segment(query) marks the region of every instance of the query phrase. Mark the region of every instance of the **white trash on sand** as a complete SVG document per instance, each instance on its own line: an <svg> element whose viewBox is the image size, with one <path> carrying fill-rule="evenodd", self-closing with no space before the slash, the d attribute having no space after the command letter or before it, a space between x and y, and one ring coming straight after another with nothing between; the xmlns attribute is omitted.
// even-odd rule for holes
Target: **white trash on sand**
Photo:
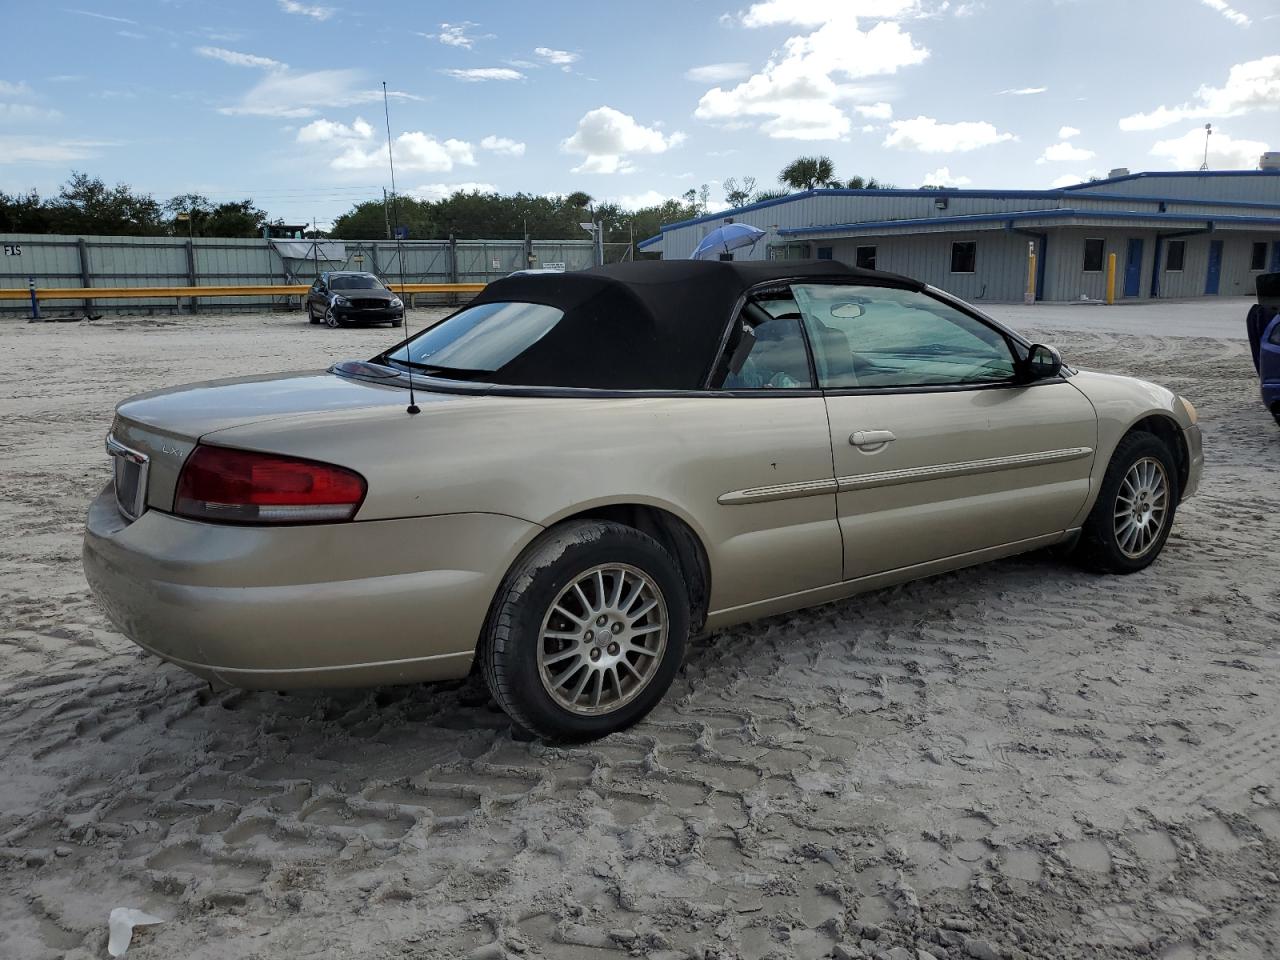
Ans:
<svg viewBox="0 0 1280 960"><path fill-rule="evenodd" d="M119 957L125 954L132 940L134 927L163 923L163 919L137 909L124 907L118 907L111 910L108 923L109 929L108 952L112 957Z"/></svg>

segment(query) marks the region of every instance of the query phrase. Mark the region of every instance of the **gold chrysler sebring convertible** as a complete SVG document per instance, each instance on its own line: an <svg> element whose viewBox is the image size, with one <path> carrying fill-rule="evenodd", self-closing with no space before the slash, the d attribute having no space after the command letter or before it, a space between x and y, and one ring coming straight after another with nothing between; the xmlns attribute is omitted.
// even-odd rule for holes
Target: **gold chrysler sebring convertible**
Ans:
<svg viewBox="0 0 1280 960"><path fill-rule="evenodd" d="M635 262L574 273L513 276L493 283L467 307L369 361L349 361L318 371L213 381L144 394L121 403L107 441L115 478L90 508L83 554L88 581L119 629L146 649L214 682L249 688L370 685L463 677L475 666L517 726L554 740L586 740L626 727L647 714L671 684L691 635L1024 551L1065 544L1093 570L1128 574L1150 565L1164 546L1179 502L1196 491L1203 463L1193 405L1160 385L1066 367L1054 348L1029 342L964 303L912 279L826 261L740 262Z"/></svg>

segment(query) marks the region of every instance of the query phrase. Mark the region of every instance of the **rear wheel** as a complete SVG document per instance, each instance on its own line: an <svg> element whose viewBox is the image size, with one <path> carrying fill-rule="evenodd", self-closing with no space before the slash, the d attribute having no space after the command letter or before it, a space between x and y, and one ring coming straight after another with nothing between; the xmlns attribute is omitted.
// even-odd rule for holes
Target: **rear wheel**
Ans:
<svg viewBox="0 0 1280 960"><path fill-rule="evenodd" d="M1082 565L1100 572L1128 574L1143 569L1152 563L1162 550L1171 528L1180 494L1176 464L1172 453L1158 437L1144 432L1127 434L1117 446L1103 479L1097 500L1084 526L1077 553Z"/></svg>
<svg viewBox="0 0 1280 960"><path fill-rule="evenodd" d="M688 595L675 563L659 543L633 528L609 522L580 521L551 530L518 561L498 592L480 649L481 666L492 695L518 726L551 740L579 742L598 738L633 725L662 699L683 659L689 624Z"/></svg>
<svg viewBox="0 0 1280 960"><path fill-rule="evenodd" d="M316 316L312 305L309 302L306 307L306 310L309 323L314 325L320 323L320 321Z"/></svg>

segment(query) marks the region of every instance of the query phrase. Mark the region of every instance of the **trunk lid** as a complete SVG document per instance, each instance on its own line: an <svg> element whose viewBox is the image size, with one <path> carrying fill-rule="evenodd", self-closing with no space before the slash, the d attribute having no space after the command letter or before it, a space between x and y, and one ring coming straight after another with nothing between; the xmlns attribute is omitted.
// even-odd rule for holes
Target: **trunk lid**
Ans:
<svg viewBox="0 0 1280 960"><path fill-rule="evenodd" d="M131 519L147 507L171 510L178 477L184 462L201 438L229 428L282 419L344 413L371 408L403 408L407 403L407 392L391 377L385 385L369 379L354 379L319 370L288 374L264 375L202 382L144 393L120 402L107 444L118 486L117 495L122 514ZM436 394L433 399L447 399L446 395Z"/></svg>

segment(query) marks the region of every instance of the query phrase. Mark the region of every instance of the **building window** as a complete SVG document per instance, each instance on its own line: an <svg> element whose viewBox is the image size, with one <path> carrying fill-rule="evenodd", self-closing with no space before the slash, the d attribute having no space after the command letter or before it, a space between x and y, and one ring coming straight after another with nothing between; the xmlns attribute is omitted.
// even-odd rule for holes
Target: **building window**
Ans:
<svg viewBox="0 0 1280 960"><path fill-rule="evenodd" d="M820 260L829 260L833 259L833 248L829 246L817 248L816 258Z"/></svg>
<svg viewBox="0 0 1280 960"><path fill-rule="evenodd" d="M976 272L976 257L977 241L957 241L952 243L951 260L951 273L964 274L971 274Z"/></svg>
<svg viewBox="0 0 1280 960"><path fill-rule="evenodd" d="M1265 269L1266 257L1266 248L1267 246L1265 242L1253 242L1251 248L1250 271L1261 271Z"/></svg>
<svg viewBox="0 0 1280 960"><path fill-rule="evenodd" d="M1099 272L1103 270L1105 241L1101 238L1086 238L1084 242L1084 259L1083 272Z"/></svg>
<svg viewBox="0 0 1280 960"><path fill-rule="evenodd" d="M1168 249L1166 259L1166 271L1173 272L1180 272L1184 269L1185 255L1185 241L1179 240L1171 240L1168 245Z"/></svg>
<svg viewBox="0 0 1280 960"><path fill-rule="evenodd" d="M858 246L856 249L856 266L859 268L873 270L877 269L877 247L873 245L868 246Z"/></svg>

